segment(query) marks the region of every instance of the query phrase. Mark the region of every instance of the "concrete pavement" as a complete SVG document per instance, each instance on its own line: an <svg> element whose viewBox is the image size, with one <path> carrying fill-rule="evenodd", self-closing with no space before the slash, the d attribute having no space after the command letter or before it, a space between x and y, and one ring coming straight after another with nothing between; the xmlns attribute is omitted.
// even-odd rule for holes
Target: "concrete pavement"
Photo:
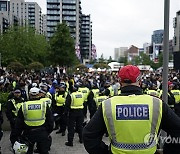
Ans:
<svg viewBox="0 0 180 154"><path fill-rule="evenodd" d="M83 145L79 143L78 135L76 134L75 133L74 144L73 142L74 146L73 147L69 147L65 146L65 142L67 141L67 133L66 131L66 136L61 136L61 134L55 134L55 130L51 135L52 135L53 141L51 148L50 154L87 154L87 153ZM10 147L10 143L9 139L10 131L5 131L3 137L1 141L1 148L2 154L10 154L13 153L9 150L11 149ZM107 144L108 142L108 137L104 137L103 139Z"/></svg>

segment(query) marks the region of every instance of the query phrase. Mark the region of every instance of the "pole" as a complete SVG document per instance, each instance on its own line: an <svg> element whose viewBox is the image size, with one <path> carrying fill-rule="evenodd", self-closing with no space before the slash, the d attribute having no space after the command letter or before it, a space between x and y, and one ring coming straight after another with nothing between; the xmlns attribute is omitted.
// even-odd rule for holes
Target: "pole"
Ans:
<svg viewBox="0 0 180 154"><path fill-rule="evenodd" d="M168 94L167 96L168 92L168 70L169 54L169 15L170 1L168 0L164 0L164 34L163 45L164 49L163 50L163 86L162 84L163 88L163 97L162 97L164 102L167 103L168 99Z"/></svg>
<svg viewBox="0 0 180 154"><path fill-rule="evenodd" d="M163 89L163 94L162 98L165 103L169 102L168 101L168 70L169 54L169 15L170 1L168 0L164 0L164 32L163 47L164 47L163 52L163 83L162 87L163 85L162 91ZM162 140L160 140L160 149L162 149L164 144ZM165 132L161 130L161 136L164 137L166 136L166 133Z"/></svg>

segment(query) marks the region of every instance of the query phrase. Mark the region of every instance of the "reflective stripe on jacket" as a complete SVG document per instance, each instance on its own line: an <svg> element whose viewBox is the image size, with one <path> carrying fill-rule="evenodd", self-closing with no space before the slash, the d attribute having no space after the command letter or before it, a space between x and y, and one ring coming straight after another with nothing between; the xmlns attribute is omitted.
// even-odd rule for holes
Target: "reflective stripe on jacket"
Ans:
<svg viewBox="0 0 180 154"><path fill-rule="evenodd" d="M119 154L154 154L156 150L157 140L157 135L161 121L162 115L162 101L155 97L148 95L130 95L128 96L115 96L107 100L102 103L103 116L108 132L111 143L111 149L112 153Z"/></svg>
<svg viewBox="0 0 180 154"><path fill-rule="evenodd" d="M84 102L84 98L83 93L79 92L73 92L71 95L71 104L70 108L73 109L83 109L84 108L83 104Z"/></svg>
<svg viewBox="0 0 180 154"><path fill-rule="evenodd" d="M57 107L58 106L63 106L65 104L65 100L66 100L67 93L66 93L62 95L58 95L56 92L55 97Z"/></svg>
<svg viewBox="0 0 180 154"><path fill-rule="evenodd" d="M98 108L101 103L107 99L109 98L106 96L97 96L99 97L95 98L95 100L97 108Z"/></svg>
<svg viewBox="0 0 180 154"><path fill-rule="evenodd" d="M12 111L17 118L17 116L18 112L20 108L23 103L24 102L18 103L16 103L14 99L9 100L12 102L15 108L15 110L12 110Z"/></svg>
<svg viewBox="0 0 180 154"><path fill-rule="evenodd" d="M94 93L94 98L98 97L99 95L99 89L92 89L93 95Z"/></svg>
<svg viewBox="0 0 180 154"><path fill-rule="evenodd" d="M180 101L180 90L171 90L171 91L175 98L176 103L179 103Z"/></svg>
<svg viewBox="0 0 180 154"><path fill-rule="evenodd" d="M86 102L87 100L87 98L89 93L89 89L86 87L82 87L84 88L80 87L78 90L78 91L83 93L84 99Z"/></svg>
<svg viewBox="0 0 180 154"><path fill-rule="evenodd" d="M45 101L50 108L52 104L52 100L50 98L44 97L45 98L41 98L40 100Z"/></svg>
<svg viewBox="0 0 180 154"><path fill-rule="evenodd" d="M45 118L46 112L46 106L47 106L46 102L45 102L41 100L37 100L35 101L30 101L26 102L22 105L22 109L24 116L24 122L29 126L40 126L44 124L45 122L46 116Z"/></svg>

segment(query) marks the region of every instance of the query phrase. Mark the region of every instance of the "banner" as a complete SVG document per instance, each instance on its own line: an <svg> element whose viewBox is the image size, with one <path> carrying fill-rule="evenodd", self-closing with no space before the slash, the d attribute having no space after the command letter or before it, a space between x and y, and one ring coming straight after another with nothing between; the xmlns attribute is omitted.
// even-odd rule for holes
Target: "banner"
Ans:
<svg viewBox="0 0 180 154"><path fill-rule="evenodd" d="M81 60L81 57L80 48L79 44L76 44L75 49L75 53L78 59Z"/></svg>
<svg viewBox="0 0 180 154"><path fill-rule="evenodd" d="M96 51L96 47L93 43L92 46L92 52L91 53L92 59L96 59L97 55Z"/></svg>

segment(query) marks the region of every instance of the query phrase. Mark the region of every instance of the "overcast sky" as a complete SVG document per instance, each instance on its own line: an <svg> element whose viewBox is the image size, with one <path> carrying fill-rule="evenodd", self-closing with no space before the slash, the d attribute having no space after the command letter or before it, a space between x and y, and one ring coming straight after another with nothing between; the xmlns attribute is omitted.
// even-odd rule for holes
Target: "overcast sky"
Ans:
<svg viewBox="0 0 180 154"><path fill-rule="evenodd" d="M147 42L151 42L151 36L154 30L163 29L164 27L164 0L81 0L82 4L82 10L83 14L91 14L91 19L93 23L93 44L96 45L98 57L103 54L105 58L109 58L110 55L114 58L114 48L123 47L129 47L132 45L139 47L143 47L143 43ZM173 36L173 19L176 15L176 12L180 10L180 0L170 0L170 40ZM43 13L46 13L46 0L25 0L28 1L33 1L38 2L42 9Z"/></svg>

